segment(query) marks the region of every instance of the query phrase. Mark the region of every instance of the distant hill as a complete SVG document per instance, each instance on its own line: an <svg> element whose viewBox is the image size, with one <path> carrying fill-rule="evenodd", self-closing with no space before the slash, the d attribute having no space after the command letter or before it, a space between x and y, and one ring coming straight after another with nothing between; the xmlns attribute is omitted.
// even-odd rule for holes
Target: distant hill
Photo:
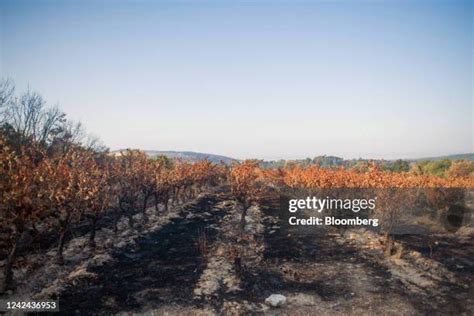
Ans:
<svg viewBox="0 0 474 316"><path fill-rule="evenodd" d="M307 165L316 164L324 168L326 167L347 166L351 166L361 161L366 161L370 160L362 158L345 160L344 158L332 156L319 156L312 158L290 160L272 160L262 161L261 166L265 168L276 168L285 166L286 163L290 162L302 165ZM188 161L198 161L206 159L215 163L220 163L221 161L227 165L240 160L225 156L213 154L188 151L171 151L149 150L145 150L144 152L151 157L161 156L165 156L171 159L179 158ZM459 154L443 156L421 158L409 159L401 159L409 162L429 161L444 160L465 160L474 161L474 153L468 153L464 154ZM389 160L371 160L389 165L397 159ZM118 155L123 149L112 151L112 154Z"/></svg>
<svg viewBox="0 0 474 316"><path fill-rule="evenodd" d="M143 150L147 155L151 157L161 156L165 156L171 159L175 159L177 158L182 159L186 161L191 161L193 162L202 160L207 159L212 162L216 163L220 163L221 161L226 164L230 164L233 162L238 162L238 160L236 159L224 156L212 154L187 151L170 151L148 150ZM124 149L120 149L112 152L112 154L119 154Z"/></svg>

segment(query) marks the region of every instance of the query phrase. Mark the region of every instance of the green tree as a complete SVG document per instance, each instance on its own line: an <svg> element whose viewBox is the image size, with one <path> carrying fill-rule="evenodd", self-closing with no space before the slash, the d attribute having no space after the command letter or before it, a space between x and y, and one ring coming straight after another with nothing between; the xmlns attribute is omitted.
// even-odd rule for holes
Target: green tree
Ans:
<svg viewBox="0 0 474 316"><path fill-rule="evenodd" d="M393 163L389 168L392 172L407 172L410 170L410 166L408 162L401 159L399 159L394 162Z"/></svg>

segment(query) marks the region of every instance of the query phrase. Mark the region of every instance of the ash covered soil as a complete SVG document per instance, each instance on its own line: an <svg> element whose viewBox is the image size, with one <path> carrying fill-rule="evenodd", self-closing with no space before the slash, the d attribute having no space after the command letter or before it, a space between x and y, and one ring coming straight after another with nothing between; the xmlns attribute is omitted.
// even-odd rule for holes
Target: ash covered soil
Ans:
<svg viewBox="0 0 474 316"><path fill-rule="evenodd" d="M130 228L124 218L119 224L119 230L116 234L106 225L97 232L97 248L93 254L87 246L87 235L72 236L65 249L66 264L60 267L54 263L54 248L45 253L33 253L15 272L18 288L7 298L22 299L58 299L62 315L70 314L223 315L258 314L283 315L345 315L349 314L368 315L417 315L421 314L470 315L474 314L474 237L454 235L418 236L404 236L398 240L404 248L401 258L383 258L382 237L363 229L345 230L295 227L287 225L288 212L279 211L279 195L270 192L265 200L248 211L244 233L239 230L240 206L234 202L225 187L198 195L193 201L157 214L152 207L148 211L148 222L142 225L138 214L136 227ZM272 294L282 294L287 300L282 306L273 307L264 300Z"/></svg>

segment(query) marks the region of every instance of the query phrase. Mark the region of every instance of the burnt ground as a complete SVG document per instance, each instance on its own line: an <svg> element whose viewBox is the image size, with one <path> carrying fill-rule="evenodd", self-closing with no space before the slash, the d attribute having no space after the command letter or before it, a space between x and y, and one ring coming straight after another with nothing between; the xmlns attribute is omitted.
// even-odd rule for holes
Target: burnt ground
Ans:
<svg viewBox="0 0 474 316"><path fill-rule="evenodd" d="M421 253L425 256L442 263L446 268L455 273L465 274L465 277L474 275L474 236L467 236L461 239L451 235L403 235L397 237L410 249L415 250ZM456 248L452 246L456 244Z"/></svg>
<svg viewBox="0 0 474 316"><path fill-rule="evenodd" d="M330 228L326 230L287 225L288 212L279 210L279 197L271 193L250 216L251 225L245 231L251 238L240 238L228 231L238 227L232 223L232 214L238 212L228 193L214 192L199 196L196 200L179 208L176 215L157 229L142 233L135 241L109 251L110 259L101 264L87 265L76 278L60 278L62 284L51 298L59 299L62 314L73 315L132 313L179 315L252 314L311 315L315 314L400 315L473 315L473 285L474 240L472 236L459 238L454 235L438 236L400 236L399 240L404 246L406 257L399 260L384 259L377 247L377 240L368 239L373 247L363 247L349 239L344 232ZM257 249L237 256L252 256L252 260L242 261L247 263L236 265L233 243ZM273 309L263 303L270 294L284 294L288 300L285 306ZM221 278L210 280L205 275L219 274L226 270ZM216 263L209 259L209 255L223 257ZM207 295L196 296L196 288L205 291ZM231 289L230 282L239 283ZM367 237L356 232L357 238Z"/></svg>
<svg viewBox="0 0 474 316"><path fill-rule="evenodd" d="M390 266L386 264L384 258L374 249L362 250L350 244L340 242L343 231L332 229L311 228L307 229L288 225L289 213L279 211L278 198L270 196L261 208L267 215L274 215L277 211L281 226L274 234L268 234L272 229L267 227L265 235L266 245L265 257L271 268L284 272L269 275L261 274L262 278L261 282L253 280L253 284L268 283L266 288L248 283L248 289L263 298L278 290L310 293L321 298L323 302L328 302L331 309L318 311L322 313L391 314L424 314L431 315L440 314L447 315L474 314L473 306L474 293L472 285L474 278L474 236L459 238L453 235L410 235L398 236L397 240L402 243L406 252L417 251L423 256L438 263L455 274L458 279L464 280L463 284L440 282L440 289L409 290L400 280L392 276Z"/></svg>
<svg viewBox="0 0 474 316"><path fill-rule="evenodd" d="M198 240L201 233L205 228L208 242L212 242L216 235L216 230L212 228L213 223L217 225L223 214L220 210L212 207L218 202L222 201L224 197L212 196L187 206L180 212L180 218L175 218L156 232L151 233L137 240L136 245L127 247L113 253L113 260L108 264L89 270L98 276L90 284L88 279L85 284L81 283L70 287L60 295L60 306L64 307L61 312L70 314L87 312L92 313L115 313L123 311L133 311L143 307L143 301L147 301L150 309L164 303L173 302L180 305L192 303L192 293L193 287L203 268L202 256L198 246ZM203 215L190 219L186 219L187 214L194 214Z"/></svg>

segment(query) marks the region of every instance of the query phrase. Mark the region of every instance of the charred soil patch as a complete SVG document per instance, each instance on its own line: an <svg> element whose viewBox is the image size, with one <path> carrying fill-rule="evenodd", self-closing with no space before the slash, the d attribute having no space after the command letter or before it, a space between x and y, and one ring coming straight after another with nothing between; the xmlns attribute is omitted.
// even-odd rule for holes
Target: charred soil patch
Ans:
<svg viewBox="0 0 474 316"><path fill-rule="evenodd" d="M203 268L203 260L197 244L200 232L206 226L207 237L210 241L215 238L216 233L209 225L217 223L223 215L220 210L212 207L224 198L220 195L201 197L194 203L186 205L180 214L181 217L173 219L158 231L146 235L136 241L136 245L116 251L111 262L90 271L95 274L96 278L70 286L60 297L60 306L63 313L111 313L123 311L135 311L147 308L154 308L165 302L186 305L192 302L192 290Z"/></svg>
<svg viewBox="0 0 474 316"><path fill-rule="evenodd" d="M243 276L243 285L250 301L254 297L261 301L270 294L277 293L288 295L299 293L316 296L322 299L320 306L327 305L319 312L338 313L382 313L429 314L440 312L451 314L469 313L471 304L467 301L472 290L453 283L444 283L435 288L416 292L404 286L385 264L384 258L369 254L346 243L340 241L344 232L330 227L310 227L292 226L288 224L289 212L281 209L279 204L281 200L277 193L269 196L262 204L261 208L265 215L276 219L265 225L265 267L250 268ZM437 255L443 257L436 259L450 270L457 270L457 277L472 279L472 247L465 248L466 245L472 246L471 240L454 241L445 237L436 244ZM426 256L426 243L435 243L425 238L424 242L413 237L403 240L410 245L406 250L417 249ZM297 307L292 307L291 311L298 311ZM459 259L448 259L454 257Z"/></svg>

